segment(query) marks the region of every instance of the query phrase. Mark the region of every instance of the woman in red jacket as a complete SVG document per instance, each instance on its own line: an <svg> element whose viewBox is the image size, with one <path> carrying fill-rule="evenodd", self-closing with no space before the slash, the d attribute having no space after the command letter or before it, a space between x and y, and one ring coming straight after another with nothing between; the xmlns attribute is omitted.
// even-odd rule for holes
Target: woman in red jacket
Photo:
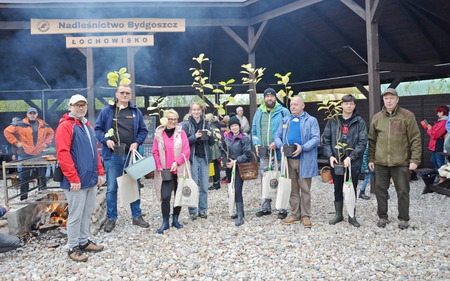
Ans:
<svg viewBox="0 0 450 281"><path fill-rule="evenodd" d="M163 224L156 232L163 235L164 230L169 229L170 201L172 189L176 195L177 187L177 177L183 175L185 160L190 158L190 151L189 142L186 134L182 127L178 122L179 115L175 110L170 109L164 112L168 123L158 126L157 130L156 128L152 151L156 165L155 178L154 182L156 191L157 198L161 203L161 207L163 219ZM172 226L178 229L183 227L178 220L181 209L181 206L173 208ZM169 181L162 181L161 171L164 169L170 169L172 179Z"/></svg>
<svg viewBox="0 0 450 281"><path fill-rule="evenodd" d="M427 132L430 137L429 145L428 148L432 151L431 160L432 164L435 166L435 170L438 170L441 166L445 164L445 157L437 152L443 152L443 146L446 133L447 133L446 128L446 123L448 115L449 110L446 105L439 105L435 111L438 117L437 122L432 126L428 124Z"/></svg>

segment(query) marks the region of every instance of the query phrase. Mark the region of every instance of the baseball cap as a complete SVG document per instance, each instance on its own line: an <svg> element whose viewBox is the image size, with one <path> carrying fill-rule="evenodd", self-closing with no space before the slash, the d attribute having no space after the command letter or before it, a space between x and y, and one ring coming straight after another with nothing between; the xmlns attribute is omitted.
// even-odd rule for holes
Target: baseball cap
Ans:
<svg viewBox="0 0 450 281"><path fill-rule="evenodd" d="M38 113L37 109L33 107L31 107L27 109L27 114L33 112Z"/></svg>
<svg viewBox="0 0 450 281"><path fill-rule="evenodd" d="M397 91L393 88L388 88L384 91L383 96L388 93L392 94L396 96L398 96Z"/></svg>
<svg viewBox="0 0 450 281"><path fill-rule="evenodd" d="M69 101L69 105L72 105L80 101L83 101L87 103L87 101L85 97L79 94L76 94L71 97Z"/></svg>
<svg viewBox="0 0 450 281"><path fill-rule="evenodd" d="M267 88L264 92L264 97L268 95L272 95L276 96L276 91L272 88Z"/></svg>

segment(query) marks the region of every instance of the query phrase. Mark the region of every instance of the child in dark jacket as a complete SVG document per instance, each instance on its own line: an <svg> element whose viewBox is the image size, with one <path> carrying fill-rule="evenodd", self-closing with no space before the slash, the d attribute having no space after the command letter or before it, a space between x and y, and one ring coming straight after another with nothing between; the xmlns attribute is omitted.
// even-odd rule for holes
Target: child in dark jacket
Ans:
<svg viewBox="0 0 450 281"><path fill-rule="evenodd" d="M227 178L231 179L232 170L234 165L241 163L250 162L251 158L251 143L249 138L243 134L241 130L240 121L236 116L232 116L229 120L228 125L230 132L224 134L224 150L228 152L228 157L223 154L222 160L227 158L231 160L226 165ZM235 192L235 198L237 214L236 216L232 216L232 219L237 219L235 226L241 226L244 222L243 198L242 193L243 181L239 173L239 169L235 166L235 180L234 184ZM225 165L223 161L221 165Z"/></svg>
<svg viewBox="0 0 450 281"><path fill-rule="evenodd" d="M372 171L369 169L368 162L368 142L363 156L363 163L361 167L361 173L364 174L364 180L362 184L359 196L359 198L366 200L369 200L370 198L369 196L365 194L365 190L367 185L370 181L371 177L374 173L374 171Z"/></svg>

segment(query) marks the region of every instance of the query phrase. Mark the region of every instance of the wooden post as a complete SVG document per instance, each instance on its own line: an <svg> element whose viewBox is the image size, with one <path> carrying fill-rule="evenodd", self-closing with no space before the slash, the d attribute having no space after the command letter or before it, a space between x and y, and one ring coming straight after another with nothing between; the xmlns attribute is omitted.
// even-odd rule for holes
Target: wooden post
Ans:
<svg viewBox="0 0 450 281"><path fill-rule="evenodd" d="M91 48L86 48L85 52L86 60L86 64L87 86L87 95L88 107L87 118L89 122L93 125L94 125L96 120L95 115L95 103L94 82L94 68L93 53L93 49Z"/></svg>

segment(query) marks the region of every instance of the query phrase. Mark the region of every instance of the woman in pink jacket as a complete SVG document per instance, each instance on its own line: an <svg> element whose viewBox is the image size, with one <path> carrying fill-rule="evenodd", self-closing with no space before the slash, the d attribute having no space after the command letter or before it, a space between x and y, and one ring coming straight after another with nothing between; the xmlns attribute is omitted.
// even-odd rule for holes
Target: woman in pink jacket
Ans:
<svg viewBox="0 0 450 281"><path fill-rule="evenodd" d="M156 128L152 151L156 166L154 183L157 197L161 204L163 223L161 227L156 232L163 235L164 230L169 230L170 200L173 189L176 194L177 186L177 180L178 176L183 176L184 166L185 160L190 158L190 148L186 133L182 130L182 126L178 122L179 115L174 109L165 110L165 116L168 121L165 125L161 125ZM181 209L181 206L173 208L172 226L178 229L183 227L178 220ZM171 173L171 180L162 180L161 171L164 169L169 169Z"/></svg>

